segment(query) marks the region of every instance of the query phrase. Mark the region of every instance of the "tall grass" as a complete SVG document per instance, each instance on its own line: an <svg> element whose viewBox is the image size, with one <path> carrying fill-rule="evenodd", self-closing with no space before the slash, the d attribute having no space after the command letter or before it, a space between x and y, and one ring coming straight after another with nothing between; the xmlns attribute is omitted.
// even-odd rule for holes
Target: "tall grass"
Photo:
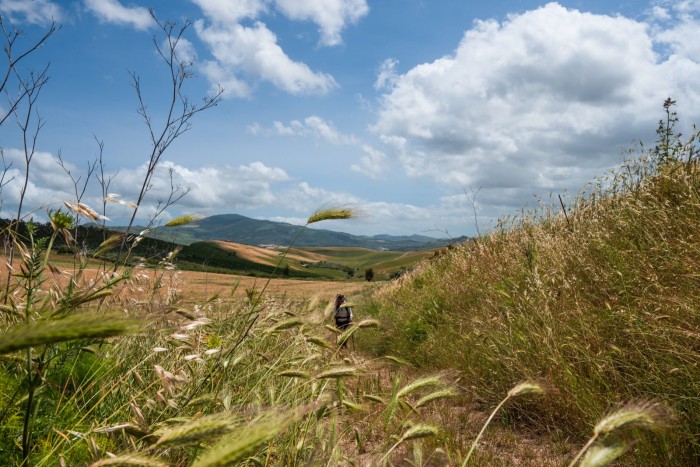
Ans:
<svg viewBox="0 0 700 467"><path fill-rule="evenodd" d="M385 331L362 346L371 353L396 355L426 369L457 368L470 385L469 392L488 407L495 405L514 380L536 378L559 390L557 397L549 397L535 408L529 407L527 418L566 437L586 441L590 428L613 407L630 400L652 400L665 403L678 415L674 429L659 438L644 437L631 454L638 462L660 465L690 465L700 460L700 380L698 339L700 326L700 167L697 157L697 135L683 142L662 124L659 144L596 181L567 207L567 220L557 202L503 221L490 234L447 251L378 292L365 308L385 324ZM512 418L524 415L524 407L514 404L507 411Z"/></svg>
<svg viewBox="0 0 700 467"><path fill-rule="evenodd" d="M354 337L367 354L346 352L330 344L333 329L325 327L333 293L296 303L266 294L266 285L240 300L215 297L198 304L181 303L171 253L154 273L136 267L113 273L89 274L90 257L83 257L64 283L49 257L58 235L69 237L70 216L52 212L52 232L48 238L14 237L22 259L0 310L0 465L227 465L238 463L265 465L416 465L499 464L505 461L479 443L497 428L498 415L514 423L529 422L547 442L567 437L575 443L556 459L524 459L534 464L604 465L624 454L630 462L658 465L694 465L700 457L699 349L700 175L694 138L682 144L667 127L675 121L669 113L657 147L598 181L562 213L545 207L514 219L506 219L492 234L450 249L381 290L358 307L364 318L337 337L341 342ZM329 209L312 214L307 223L352 217L353 211ZM107 238L94 255L118 247L123 239ZM99 216L93 210L69 205L79 216ZM476 424L472 418L479 410L490 416ZM521 398L523 394L546 392L545 397ZM499 450L509 435L501 428ZM172 224L193 220L185 216Z"/></svg>
<svg viewBox="0 0 700 467"><path fill-rule="evenodd" d="M248 329L249 304L243 299L232 302L217 300L191 310L191 319L170 317L166 323L151 324L145 334L122 337L67 359L68 368L55 366L45 376L53 383L45 387L41 407L35 418L32 465L54 465L60 458L68 465L127 465L142 461L146 465L229 465L233 462L251 462L272 465L311 465L340 462L358 457L360 438L364 456L378 462L404 453L399 447L436 433L439 428L421 424L421 413L436 400L455 395L448 380L440 376L401 385L399 392L381 383L380 374L387 366L346 357L319 343L323 326L316 315L322 315L325 302L313 307L267 298L253 329ZM2 426L4 443L0 461L11 464L18 454L9 442L20 428L12 421L20 407L11 406ZM5 364L3 378L11 378L9 359ZM237 347L238 337L247 332L249 337ZM9 387L0 386L0 394L6 394Z"/></svg>
<svg viewBox="0 0 700 467"><path fill-rule="evenodd" d="M403 446L436 434L439 428L421 423L421 414L436 402L457 394L446 378L435 377L410 383L399 392L381 383L384 366L348 356L327 342L330 333L324 326L330 296L297 303L256 290L246 299L213 299L193 305L179 304L175 286L168 256L159 271L147 272L137 267L114 275L98 271L95 278L88 272L91 258L84 258L65 284L54 280L64 273L51 265L50 255L55 238L70 226L70 216L53 215L54 234L48 239L29 238L16 244L24 260L0 319L0 465L229 465L238 461L277 465L297 465L334 463L357 458L358 451L375 462L390 462L392 458L404 455ZM326 211L313 215L309 222L350 217L349 211ZM378 324L373 320L361 320L345 337ZM120 242L109 238L95 251L101 253L117 247ZM386 409L370 410L367 400L382 404ZM132 317L128 320L112 317L115 309ZM45 272L50 270L58 275L49 279Z"/></svg>

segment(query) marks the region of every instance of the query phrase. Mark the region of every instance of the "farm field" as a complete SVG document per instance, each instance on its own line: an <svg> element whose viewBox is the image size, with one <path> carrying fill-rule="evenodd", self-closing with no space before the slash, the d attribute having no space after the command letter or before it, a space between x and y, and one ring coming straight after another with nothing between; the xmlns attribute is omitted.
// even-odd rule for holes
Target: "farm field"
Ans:
<svg viewBox="0 0 700 467"><path fill-rule="evenodd" d="M349 270L355 278L361 278L366 269L373 269L377 279L386 279L404 272L412 267L418 262L433 256L438 249L432 249L416 251L398 251L378 250L356 247L306 247L302 248L291 248L281 263L280 268L288 267L293 270L300 271L341 280L349 278ZM284 248L266 248L221 241L209 242L224 251L233 252L242 259L267 266L276 266L283 254Z"/></svg>
<svg viewBox="0 0 700 467"><path fill-rule="evenodd" d="M156 280L161 283L160 294L177 293L183 303L195 303L209 299L215 295L224 300L241 299L247 297L246 290L260 289L267 283L267 279L242 275L182 270L161 270L149 268L134 268L134 283L122 286L123 292L118 288L114 293L127 293L129 297L137 301L146 300L151 295L150 285ZM318 295L329 302L335 294L342 293L347 295L360 292L377 286L363 280L341 281L302 279L272 278L266 286L268 295L298 300ZM55 284L59 287L65 287L73 272L73 257L65 254L53 254L50 261L56 270L44 286L49 287ZM101 262L95 261L85 269L81 275L83 281L96 281L104 274L104 269L100 266ZM0 274L5 277L7 270L7 257L1 256ZM249 247L253 252L256 247Z"/></svg>

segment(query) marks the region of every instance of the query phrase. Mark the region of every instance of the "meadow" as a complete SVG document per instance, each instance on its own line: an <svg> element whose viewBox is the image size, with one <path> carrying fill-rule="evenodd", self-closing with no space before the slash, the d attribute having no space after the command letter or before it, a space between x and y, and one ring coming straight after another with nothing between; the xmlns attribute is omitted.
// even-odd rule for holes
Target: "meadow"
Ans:
<svg viewBox="0 0 700 467"><path fill-rule="evenodd" d="M0 315L0 465L48 466L401 465L570 465L698 465L700 461L700 171L696 133L685 141L673 131L677 120L669 97L655 147L645 149L566 203L543 202L533 210L502 221L489 233L452 248L420 254L332 249L297 250L294 243L264 259L266 278L178 270L178 247L140 259L143 235L130 233L165 150L187 130L194 115L217 105L223 91L195 102L181 92L193 66L175 51L189 23L160 22L150 11L163 39L153 41L166 69L171 96L164 121L153 120L137 75L132 74L138 109L150 136L146 174L135 203L109 193L99 140L99 179L104 201L102 216L81 201L81 181L69 173L77 199L47 213L49 225L19 224L40 124L32 131L35 100L48 78L15 65L58 31L56 23L8 66L7 74L23 91L10 105L25 141L25 177L15 220L1 228L4 245ZM132 208L126 235L101 231L96 243L83 242L76 224L85 221L104 226L107 201ZM332 271L332 279L369 266L376 267L381 282L293 280L292 273L311 269ZM355 311L354 324L341 333L332 324L334 294L346 293ZM327 207L309 216L306 226L326 220L352 220L353 210ZM169 198L156 206L150 225L188 191L173 185ZM9 28L5 37L8 51L21 32ZM188 224L193 216L171 219L170 226ZM259 260L267 251L240 251ZM289 266L290 279L273 278ZM213 259L210 243L197 246Z"/></svg>
<svg viewBox="0 0 700 467"><path fill-rule="evenodd" d="M268 279L179 271L167 256L157 267L125 266L114 269L97 254L120 243L112 238L91 254L70 258L48 254L70 219L55 213L51 238L15 238L19 258L4 296L0 366L0 459L3 464L48 465L605 465L615 460L621 465L693 465L698 459L699 367L698 322L700 174L694 137L667 150L647 151L596 182L562 212L549 205L503 222L494 232L435 254L396 280L383 282ZM332 326L332 299L339 291L349 296L357 314L353 327L341 334ZM317 251L312 254L349 255L350 251ZM277 262L300 253L291 248Z"/></svg>
<svg viewBox="0 0 700 467"><path fill-rule="evenodd" d="M511 404L501 416L508 425L529 425L562 440L584 442L603 417L619 409L634 412L634 407L652 411L643 430L637 426L618 436L601 437L606 450L620 449L631 465L696 465L700 459L700 273L700 171L696 134L683 141L662 124L658 143L591 184L579 197L566 203L543 203L519 216L505 219L488 235L454 247L378 291L364 307L365 313L386 323L380 332L362 341L361 349L371 355L401 355L421 369L457 371L463 380L463 390L485 410L497 404L505 392L518 380L534 380L548 388L540 400ZM454 427L457 437L463 428Z"/></svg>

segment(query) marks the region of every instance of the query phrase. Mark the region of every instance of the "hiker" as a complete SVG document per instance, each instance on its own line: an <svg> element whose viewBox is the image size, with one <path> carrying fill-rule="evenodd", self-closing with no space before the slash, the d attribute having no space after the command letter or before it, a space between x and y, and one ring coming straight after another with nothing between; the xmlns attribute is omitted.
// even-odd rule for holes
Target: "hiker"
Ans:
<svg viewBox="0 0 700 467"><path fill-rule="evenodd" d="M335 299L334 314L335 323L337 328L342 332L348 328L352 321L352 309L348 305L345 298L343 294L338 294ZM341 343L341 347L347 347L347 340L345 340Z"/></svg>

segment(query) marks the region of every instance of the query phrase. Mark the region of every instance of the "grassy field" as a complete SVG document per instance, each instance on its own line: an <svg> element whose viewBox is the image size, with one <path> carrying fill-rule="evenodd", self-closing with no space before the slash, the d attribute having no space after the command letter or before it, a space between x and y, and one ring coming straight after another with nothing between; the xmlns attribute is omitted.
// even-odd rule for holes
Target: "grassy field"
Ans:
<svg viewBox="0 0 700 467"><path fill-rule="evenodd" d="M700 459L700 333L700 168L695 137L687 143L673 145L673 150L650 152L595 182L580 198L568 203L566 217L561 214L561 206L543 207L514 219L505 219L492 234L449 250L377 292L364 306L367 313L387 324L373 339L362 340L362 350L373 355L397 354L425 371L456 370L463 378L465 391L485 408L494 406L518 380L535 380L549 388L549 395L535 403L512 404L502 415L503 423L535 425L559 438L583 442L590 437L597 422L613 411L632 407L650 409L656 422L641 424L653 430L608 437L608 444L628 445L631 435L639 440L626 456L633 465L697 465ZM455 427L455 436L461 436L461 428Z"/></svg>
<svg viewBox="0 0 700 467"><path fill-rule="evenodd" d="M12 270L0 270L5 281L0 304L0 465L181 466L266 465L509 465L550 466L653 465L686 466L700 463L700 235L700 166L695 137L685 143L661 145L604 177L562 211L547 206L503 222L490 234L434 254L392 282L270 279L179 270L167 257L147 268L131 261L113 271L100 257L50 255L69 218L56 213L49 238L36 238L29 224L26 237L15 239ZM329 263L358 268L388 264L387 272L415 263L414 254L347 249L291 250L288 263L328 269ZM356 313L353 326L341 333L332 324L334 294L346 293ZM240 256L272 264L280 252L228 246Z"/></svg>
<svg viewBox="0 0 700 467"><path fill-rule="evenodd" d="M267 292L272 296L297 300L305 299L311 296L316 296L329 301L338 293L351 294L359 293L372 285L364 281L345 281L275 278L270 279L255 277L232 274L223 274L175 269L166 271L152 268L136 267L131 271L132 281L114 289L114 293L128 295L134 302L143 302L151 299L153 284L160 284L156 293L161 301L166 295L176 295L179 302L191 304L209 300L214 296L225 301L242 299L247 297L246 291L259 289L267 283ZM66 287L72 276L74 265L74 256L65 254L52 254L50 262L56 269L51 276L51 283L60 288ZM104 273L102 262L98 261L83 269L81 276L83 280L90 282L98 282ZM0 277L5 277L7 273L7 258L0 256Z"/></svg>
<svg viewBox="0 0 700 467"><path fill-rule="evenodd" d="M418 262L433 256L437 250L431 249L432 250L412 251L408 252L402 251L381 251L358 248L304 248L303 250L323 256L326 261L350 266L361 271L371 268L385 277L387 277L393 272L409 269Z"/></svg>

